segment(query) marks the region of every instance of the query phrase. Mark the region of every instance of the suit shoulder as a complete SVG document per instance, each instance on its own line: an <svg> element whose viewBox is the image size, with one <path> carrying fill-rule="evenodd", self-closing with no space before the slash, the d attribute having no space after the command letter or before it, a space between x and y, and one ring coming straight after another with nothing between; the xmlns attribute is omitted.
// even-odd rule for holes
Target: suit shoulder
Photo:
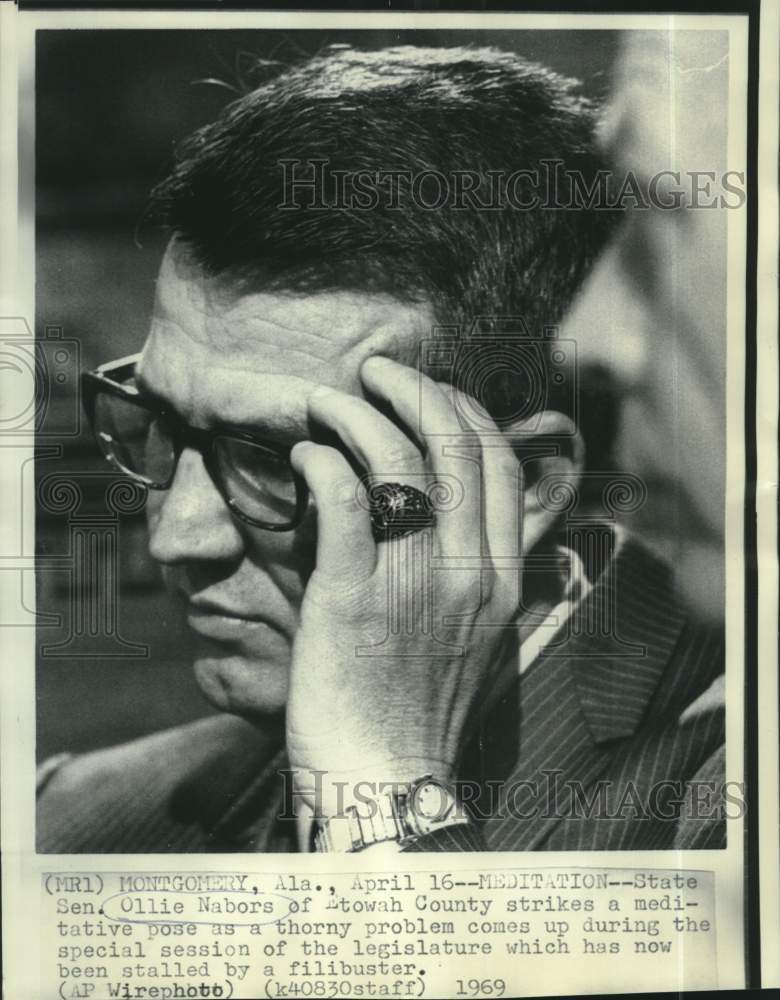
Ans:
<svg viewBox="0 0 780 1000"><path fill-rule="evenodd" d="M228 805L234 789L225 776L230 774L239 783L270 754L269 739L244 720L228 716L212 716L112 747L75 755L62 755L43 764L39 776L37 831L39 852L101 851L121 849L110 844L144 843L168 826L181 832L191 826L194 832ZM136 829L135 839L130 835L131 827ZM196 790L205 797L197 800ZM246 765L236 768L236 760Z"/></svg>
<svg viewBox="0 0 780 1000"><path fill-rule="evenodd" d="M87 784L93 794L101 784L121 778L123 786L134 780L147 782L161 772L168 780L175 781L216 751L231 747L245 735L248 724L237 718L222 716L215 716L147 735L125 743L79 754L61 753L44 761L38 768L37 783L39 795L58 794L64 791L77 793Z"/></svg>
<svg viewBox="0 0 780 1000"><path fill-rule="evenodd" d="M725 746L721 745L707 758L687 785L682 813L676 831L673 847L679 850L706 849L721 849L726 847L727 838L726 821L726 793Z"/></svg>

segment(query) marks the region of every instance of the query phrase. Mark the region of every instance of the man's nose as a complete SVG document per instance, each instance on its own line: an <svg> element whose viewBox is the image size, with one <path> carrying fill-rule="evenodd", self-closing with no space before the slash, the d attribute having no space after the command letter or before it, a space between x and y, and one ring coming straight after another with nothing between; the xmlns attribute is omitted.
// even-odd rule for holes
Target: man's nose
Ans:
<svg viewBox="0 0 780 1000"><path fill-rule="evenodd" d="M193 449L185 449L181 454L172 485L166 492L151 492L147 504L150 555L156 560L169 565L191 561L227 561L239 558L244 548L243 538L226 505L205 467L201 456Z"/></svg>

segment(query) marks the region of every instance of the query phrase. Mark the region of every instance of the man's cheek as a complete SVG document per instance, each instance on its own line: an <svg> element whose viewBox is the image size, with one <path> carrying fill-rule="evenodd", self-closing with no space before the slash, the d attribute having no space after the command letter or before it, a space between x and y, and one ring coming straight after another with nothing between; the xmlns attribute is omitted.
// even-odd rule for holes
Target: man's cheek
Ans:
<svg viewBox="0 0 780 1000"><path fill-rule="evenodd" d="M312 506L299 527L290 532L271 532L252 527L245 528L248 560L265 573L272 576L291 604L298 607L302 600L305 585L316 566L316 512Z"/></svg>

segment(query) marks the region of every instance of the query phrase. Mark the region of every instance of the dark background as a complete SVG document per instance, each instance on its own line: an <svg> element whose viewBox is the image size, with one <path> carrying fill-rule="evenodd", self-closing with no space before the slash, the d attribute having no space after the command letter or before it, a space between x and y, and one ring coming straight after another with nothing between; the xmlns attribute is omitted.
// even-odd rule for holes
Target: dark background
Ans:
<svg viewBox="0 0 780 1000"><path fill-rule="evenodd" d="M215 116L249 74L253 56L289 62L337 41L373 49L396 44L489 44L509 49L583 81L586 92L596 97L607 92L620 33L599 31L403 31L206 31L65 30L37 32L35 179L37 335L54 325L72 342L70 363L85 368L139 350L144 339L164 237L142 222L148 191L168 171L176 142ZM51 500L38 505L37 550L41 557L76 554L84 537L118 543L115 580L94 569L101 563L87 545L79 571L42 567L37 580L39 614L60 616L60 624L41 624L37 671L38 757L115 743L211 712L191 677L188 633L169 608L155 568L147 556L143 512L116 515L105 503L105 488L116 478L99 458L82 420L78 434L70 434L77 405L75 381L53 397L40 443L59 446L60 454L50 459L40 452L36 471L40 486L52 475L73 479L84 496L77 511L57 512ZM110 621L113 610L117 620L107 634L90 634L89 622ZM86 537L78 519L86 514ZM108 607L96 606L108 594Z"/></svg>

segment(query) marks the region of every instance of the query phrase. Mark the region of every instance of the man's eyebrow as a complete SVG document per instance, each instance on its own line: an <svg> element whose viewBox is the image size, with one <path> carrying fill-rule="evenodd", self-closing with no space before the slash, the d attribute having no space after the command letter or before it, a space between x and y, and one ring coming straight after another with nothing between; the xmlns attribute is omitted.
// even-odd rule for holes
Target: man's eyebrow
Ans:
<svg viewBox="0 0 780 1000"><path fill-rule="evenodd" d="M307 436L305 428L293 426L291 422L270 423L250 420L221 420L216 417L211 428L228 434L232 431L255 437L259 440L289 448ZM135 378L140 398L148 400L161 409L183 420L181 413L169 400L144 382L144 378Z"/></svg>
<svg viewBox="0 0 780 1000"><path fill-rule="evenodd" d="M132 379L140 397L155 403L164 409L176 412L175 407L159 393L147 384L142 374L137 373L137 367L133 374Z"/></svg>
<svg viewBox="0 0 780 1000"><path fill-rule="evenodd" d="M292 427L288 424L276 424L257 421L223 421L216 419L213 425L213 430L219 430L228 434L233 431L255 437L261 442L266 441L287 448L304 439L307 435L305 429Z"/></svg>

